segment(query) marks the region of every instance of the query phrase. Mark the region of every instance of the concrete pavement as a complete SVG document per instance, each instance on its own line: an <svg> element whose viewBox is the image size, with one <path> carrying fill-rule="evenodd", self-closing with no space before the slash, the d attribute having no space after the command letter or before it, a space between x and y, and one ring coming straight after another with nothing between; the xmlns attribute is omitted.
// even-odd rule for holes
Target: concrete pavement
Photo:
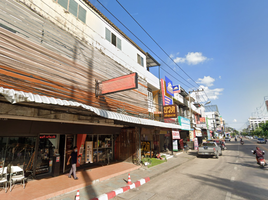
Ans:
<svg viewBox="0 0 268 200"><path fill-rule="evenodd" d="M195 158L162 175L157 176L153 180L142 186L137 190L131 190L114 198L117 200L170 200L179 199L188 200L198 199L213 200L217 199L222 200L238 200L243 199L264 200L268 199L268 167L261 169L256 163L255 157L250 150L255 148L257 144L255 140L245 140L245 144L241 145L237 142L232 141L227 143L227 149L219 159L211 158ZM268 148L268 145L258 145L263 149Z"/></svg>
<svg viewBox="0 0 268 200"><path fill-rule="evenodd" d="M170 159L165 163L156 166L151 168L143 167L140 168L130 173L132 182L135 182L143 178L148 177L152 180L151 181L155 178L164 174L171 170L172 170L185 163L195 158L195 152L193 151L186 154L187 153L182 153L179 155L175 157ZM83 200L88 200L95 197L106 193L112 191L121 187L126 186L128 177L127 173L120 175L104 181L82 188L79 189L80 193L80 199ZM50 199L52 200L73 200L76 194L76 191L71 191L71 192L58 196Z"/></svg>

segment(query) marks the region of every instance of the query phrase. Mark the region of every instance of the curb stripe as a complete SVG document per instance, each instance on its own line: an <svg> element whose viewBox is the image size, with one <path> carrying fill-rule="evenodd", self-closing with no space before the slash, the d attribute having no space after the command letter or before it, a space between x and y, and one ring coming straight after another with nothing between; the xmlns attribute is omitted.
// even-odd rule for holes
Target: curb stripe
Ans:
<svg viewBox="0 0 268 200"><path fill-rule="evenodd" d="M112 191L105 194L103 194L95 198L89 199L92 200L108 200L113 198L119 194L123 193L131 189L137 188L138 187L150 181L150 178L148 177L144 178L146 179L141 179L132 184L131 185L120 188L117 189Z"/></svg>

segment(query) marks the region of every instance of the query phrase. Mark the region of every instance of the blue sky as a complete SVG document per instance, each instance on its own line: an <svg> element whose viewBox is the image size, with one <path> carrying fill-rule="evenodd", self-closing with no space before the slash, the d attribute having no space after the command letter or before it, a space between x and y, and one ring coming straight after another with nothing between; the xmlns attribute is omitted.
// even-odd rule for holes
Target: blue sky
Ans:
<svg viewBox="0 0 268 200"><path fill-rule="evenodd" d="M222 116L228 125L237 129L244 128L245 123L251 115L257 116L255 112L257 107L261 117L267 113L263 104L264 100L264 96L268 96L268 0L262 0L257 1L247 0L201 0L197 1L191 0L172 0L168 1L158 0L138 0L134 1L126 0L118 0L155 40L193 80L203 87L212 102L211 105L218 105L219 111ZM156 56L142 44L133 36L100 5L97 0L90 1L105 15L133 40L145 51L150 53L161 65L166 70L170 73L175 74L160 60L157 57L158 56L181 76L187 80L189 79L161 50L131 18L120 6L116 0L98 0L108 9L152 50L156 53ZM191 80L186 84L179 76L171 77L161 69L161 79L166 75L173 81L173 84L181 84L183 88L189 91L193 84L196 88L200 87ZM158 77L158 68L151 71Z"/></svg>

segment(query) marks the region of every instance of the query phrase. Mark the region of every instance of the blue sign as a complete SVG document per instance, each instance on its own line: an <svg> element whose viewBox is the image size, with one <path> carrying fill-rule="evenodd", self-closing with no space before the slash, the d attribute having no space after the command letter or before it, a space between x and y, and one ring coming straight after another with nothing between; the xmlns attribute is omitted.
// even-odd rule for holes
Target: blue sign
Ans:
<svg viewBox="0 0 268 200"><path fill-rule="evenodd" d="M173 88L173 92L175 93L179 93L180 91L180 85L174 85Z"/></svg>
<svg viewBox="0 0 268 200"><path fill-rule="evenodd" d="M172 96L174 96L173 88L173 84L172 81L165 76L166 87L166 91L167 93L168 94Z"/></svg>
<svg viewBox="0 0 268 200"><path fill-rule="evenodd" d="M170 98L166 96L164 96L165 102L164 106L165 105L173 105L173 100Z"/></svg>

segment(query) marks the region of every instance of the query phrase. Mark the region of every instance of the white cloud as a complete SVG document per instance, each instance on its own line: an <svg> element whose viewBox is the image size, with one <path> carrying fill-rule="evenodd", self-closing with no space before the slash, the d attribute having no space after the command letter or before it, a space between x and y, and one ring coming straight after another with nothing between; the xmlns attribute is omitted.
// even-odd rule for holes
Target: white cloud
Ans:
<svg viewBox="0 0 268 200"><path fill-rule="evenodd" d="M208 87L213 86L213 81L214 83L215 79L209 76L204 76L203 80L202 78L199 78L197 81L197 83L202 84L208 86Z"/></svg>
<svg viewBox="0 0 268 200"><path fill-rule="evenodd" d="M196 65L200 63L202 63L207 60L210 60L207 57L203 56L201 52L188 52L188 53L184 58L182 57L178 57L174 58L174 62L179 63L187 63L189 65ZM175 56L173 55L171 54L171 56Z"/></svg>
<svg viewBox="0 0 268 200"><path fill-rule="evenodd" d="M234 118L233 122L237 122L236 118L235 120Z"/></svg>
<svg viewBox="0 0 268 200"><path fill-rule="evenodd" d="M215 100L219 98L219 95L223 94L221 92L225 89L221 88L210 89L206 86L202 85L200 85L199 89L204 89L204 93L205 91L206 95L203 95L202 101L204 97L205 98L204 102L205 101L209 100L207 98L207 95L209 99L211 100Z"/></svg>
<svg viewBox="0 0 268 200"><path fill-rule="evenodd" d="M219 76L219 79L221 79L221 76Z"/></svg>

